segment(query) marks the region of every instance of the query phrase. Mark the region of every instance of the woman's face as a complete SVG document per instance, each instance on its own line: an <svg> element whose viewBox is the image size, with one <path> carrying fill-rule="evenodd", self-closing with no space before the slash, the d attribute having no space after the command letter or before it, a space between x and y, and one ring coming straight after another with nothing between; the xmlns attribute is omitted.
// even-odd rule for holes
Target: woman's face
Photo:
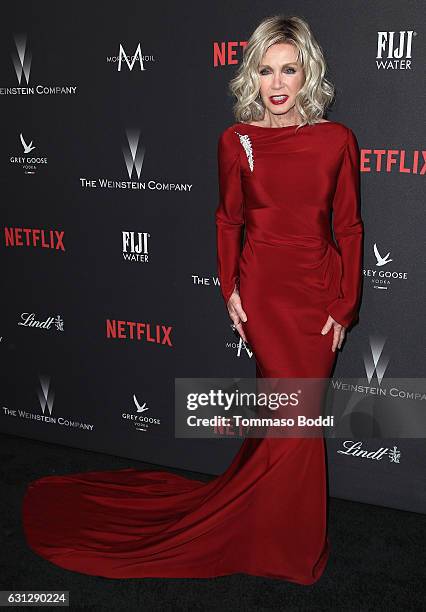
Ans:
<svg viewBox="0 0 426 612"><path fill-rule="evenodd" d="M264 55L258 70L260 82L260 95L266 110L275 115L287 116L289 119L293 118L295 105L295 98L297 93L303 85L305 78L303 68L297 60L297 50L294 45L287 43L278 43L271 46Z"/></svg>

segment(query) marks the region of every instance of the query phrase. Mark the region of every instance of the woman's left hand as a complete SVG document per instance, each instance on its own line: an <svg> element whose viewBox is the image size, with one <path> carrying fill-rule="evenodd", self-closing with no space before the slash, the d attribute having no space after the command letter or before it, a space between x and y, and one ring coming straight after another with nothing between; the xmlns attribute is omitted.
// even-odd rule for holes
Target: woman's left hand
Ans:
<svg viewBox="0 0 426 612"><path fill-rule="evenodd" d="M333 336L332 351L335 352L336 348L340 349L342 345L345 336L346 328L337 322L329 315L329 316L321 332L323 335L327 334L332 327L334 327Z"/></svg>

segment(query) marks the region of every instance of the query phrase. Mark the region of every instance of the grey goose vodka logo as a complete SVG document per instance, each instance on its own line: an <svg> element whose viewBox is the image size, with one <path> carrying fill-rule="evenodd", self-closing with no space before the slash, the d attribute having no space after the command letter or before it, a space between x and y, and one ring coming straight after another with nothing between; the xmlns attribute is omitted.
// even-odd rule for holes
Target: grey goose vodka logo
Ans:
<svg viewBox="0 0 426 612"><path fill-rule="evenodd" d="M412 30L403 30L398 32L392 31L377 31L377 38L376 66L378 70L412 70L412 57L413 39L417 36L417 32Z"/></svg>
<svg viewBox="0 0 426 612"><path fill-rule="evenodd" d="M137 413L143 412L149 409L150 408L146 406L146 402L145 401L143 405L139 404L139 403L137 399L135 393L133 396L133 400L137 409Z"/></svg>
<svg viewBox="0 0 426 612"><path fill-rule="evenodd" d="M373 266L369 268L365 268L363 272L365 278L369 280L373 289L378 290L386 290L390 289L392 285L398 282L408 280L408 272L401 270L395 269L395 262L392 266L388 265L394 262L394 257L391 256L391 252L384 241L379 244L376 241L373 245L371 251L374 256L375 262Z"/></svg>
<svg viewBox="0 0 426 612"><path fill-rule="evenodd" d="M124 161L124 166L128 179L124 180L114 180L106 178L80 178L80 186L85 189L112 189L152 191L187 192L192 190L192 184L184 183L170 182L159 179L141 179L142 169L146 153L146 149L140 138L140 129L136 128L127 128L125 131L125 141L122 147L122 153Z"/></svg>
<svg viewBox="0 0 426 612"><path fill-rule="evenodd" d="M374 243L373 250L374 248L374 253L376 257L376 266L380 267L383 266L392 261L390 257L390 252L389 252L384 256L382 256L379 252L377 245L377 243Z"/></svg>
<svg viewBox="0 0 426 612"><path fill-rule="evenodd" d="M74 95L77 91L77 86L73 85L63 85L40 83L31 84L32 76L33 66L31 49L25 33L14 34L14 46L11 52L11 59L18 85L12 86L11 84L0 88L0 95ZM36 64L37 68L37 79L42 70L42 62Z"/></svg>
<svg viewBox="0 0 426 612"><path fill-rule="evenodd" d="M107 56L107 63L116 64L118 72L125 71L133 72L133 68L138 71L146 71L145 62L155 62L154 55L143 55L140 41L138 44L135 51L131 54L127 52L127 49L120 41L118 50L118 54L111 56Z"/></svg>
<svg viewBox="0 0 426 612"><path fill-rule="evenodd" d="M23 147L24 151L25 154L30 153L34 148L32 140L28 145L25 141L23 137L22 133L20 133L20 137L21 143Z"/></svg>
<svg viewBox="0 0 426 612"><path fill-rule="evenodd" d="M137 398L136 394L133 394L133 404L136 410L131 412L122 412L121 418L126 421L132 422L135 430L141 432L147 432L154 429L157 426L161 425L161 418L146 414L149 409L150 411L150 406L148 406L146 401L142 402Z"/></svg>
<svg viewBox="0 0 426 612"><path fill-rule="evenodd" d="M24 174L30 175L34 175L39 167L46 167L48 162L47 157L40 155L37 150L37 147L34 143L33 139L25 136L20 131L19 136L19 140L22 150L20 154L16 155L17 154L10 155L9 159L10 163L20 167ZM34 154L33 151L37 151Z"/></svg>

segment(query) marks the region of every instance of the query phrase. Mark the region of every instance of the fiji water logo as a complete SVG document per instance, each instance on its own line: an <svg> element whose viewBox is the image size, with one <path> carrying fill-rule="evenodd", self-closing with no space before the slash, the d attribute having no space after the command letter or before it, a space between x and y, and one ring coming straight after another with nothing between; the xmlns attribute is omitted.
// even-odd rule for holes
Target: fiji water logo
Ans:
<svg viewBox="0 0 426 612"><path fill-rule="evenodd" d="M150 233L146 232L122 231L122 245L123 259L127 261L148 263L149 259L149 246L148 242L151 235Z"/></svg>
<svg viewBox="0 0 426 612"><path fill-rule="evenodd" d="M414 31L401 31L397 32L391 31L379 31L377 34L377 46L376 65L379 70L412 70L412 49L413 39L418 33Z"/></svg>

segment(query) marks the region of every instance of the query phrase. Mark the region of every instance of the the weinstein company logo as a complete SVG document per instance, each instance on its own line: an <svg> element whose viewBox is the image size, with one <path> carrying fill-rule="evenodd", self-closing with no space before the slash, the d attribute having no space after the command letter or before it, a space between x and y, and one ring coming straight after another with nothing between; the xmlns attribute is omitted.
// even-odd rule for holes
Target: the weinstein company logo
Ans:
<svg viewBox="0 0 426 612"><path fill-rule="evenodd" d="M5 247L34 247L65 251L63 240L64 240L64 231L55 230L12 227L4 227Z"/></svg>
<svg viewBox="0 0 426 612"><path fill-rule="evenodd" d="M48 162L47 157L43 157L37 154L31 154L36 148L32 140L26 141L22 133L20 133L19 137L23 150L23 154L18 156L12 155L10 157L10 163L21 166L25 174L34 175L39 165L47 165Z"/></svg>
<svg viewBox="0 0 426 612"><path fill-rule="evenodd" d="M141 44L140 42L133 54L127 54L122 44L120 42L119 47L118 55L112 56L107 56L107 63L117 64L117 71L122 71L122 68L131 72L136 64L137 70L143 71L146 70L143 62L155 62L154 55L142 55Z"/></svg>
<svg viewBox="0 0 426 612"><path fill-rule="evenodd" d="M31 73L32 55L27 40L26 34L14 34L15 48L12 50L11 55L13 65L19 86L0 87L0 95L62 95L72 95L76 93L78 87L71 85L62 86L55 85L38 84L34 86L29 86Z"/></svg>
<svg viewBox="0 0 426 612"><path fill-rule="evenodd" d="M119 320L106 319L106 337L110 339L125 340L132 340L143 341L150 343L165 345L173 347L170 335L172 330L172 326L168 326L157 324Z"/></svg>
<svg viewBox="0 0 426 612"><path fill-rule="evenodd" d="M389 289L393 281L403 281L408 280L408 273L404 271L396 270L388 265L394 260L391 256L391 252L381 247L375 242L372 249L375 259L375 263L374 268L366 268L363 272L365 277L370 279L374 289L383 290Z"/></svg>
<svg viewBox="0 0 426 612"><path fill-rule="evenodd" d="M415 402L426 402L426 394L421 384L417 384L416 379L397 379L385 376L390 360L389 352L385 348L386 338L377 335L369 337L369 350L363 354L363 359L367 382L362 377L358 380L353 381L345 379L333 379L331 384L333 389L341 394L351 395L349 400L345 401L343 412L339 409L339 418L342 422L346 416L353 420L354 415L368 417L372 424L384 429L388 432L395 431L392 427L397 427L390 419L391 411L388 412L388 422L375 420L374 410L376 406L380 407L380 401L389 400L388 406L398 405L398 411L403 402L408 402L408 411L413 404L416 410L418 409L424 412L424 408L418 408ZM386 437L395 437L393 434ZM364 402L367 397L368 401Z"/></svg>
<svg viewBox="0 0 426 612"><path fill-rule="evenodd" d="M413 38L418 35L416 31L401 31L397 32L391 31L379 31L377 34L377 48L376 65L378 70L411 70L412 48Z"/></svg>
<svg viewBox="0 0 426 612"><path fill-rule="evenodd" d="M40 385L37 392L42 414L47 416L47 411L50 417L52 415L53 405L55 395L54 391L50 387L50 377L44 376L39 376Z"/></svg>
<svg viewBox="0 0 426 612"><path fill-rule="evenodd" d="M64 322L60 315L56 315L56 317L50 316L43 320L39 320L35 318L35 313L21 313L21 321L18 322L18 325L28 327L35 327L49 330L54 329L63 332L64 330Z"/></svg>
<svg viewBox="0 0 426 612"><path fill-rule="evenodd" d="M123 154L129 179L131 180L134 170L139 180L145 153L145 147L142 145L139 146L140 130L132 129L126 130L127 142L123 148Z"/></svg>
<svg viewBox="0 0 426 612"><path fill-rule="evenodd" d="M386 455L391 463L400 463L401 452L396 445L391 448L385 447L381 447L378 449L373 451L369 451L363 448L363 441L358 441L347 440L342 443L344 450L337 450L336 452L340 454L380 461Z"/></svg>
<svg viewBox="0 0 426 612"><path fill-rule="evenodd" d="M137 431L145 432L152 428L153 426L157 425L161 425L161 419L157 417L153 417L144 413L149 410L149 406L147 406L145 401L142 405L137 398L135 394L133 394L133 400L134 408L136 408L136 412L122 412L122 419L132 422L134 426Z"/></svg>
<svg viewBox="0 0 426 612"><path fill-rule="evenodd" d="M138 232L137 234L133 231L122 231L122 243L123 259L127 261L145 263L149 261L148 242L148 238L150 238L151 234L146 232Z"/></svg>
<svg viewBox="0 0 426 612"><path fill-rule="evenodd" d="M155 191L188 192L192 190L192 184L182 183L172 183L154 179L140 181L141 172L145 154L145 147L140 141L140 129L130 128L126 130L126 140L122 148L125 166L129 180L114 180L103 178L94 179L80 178L80 187L85 188L94 189L98 188L113 189L122 189Z"/></svg>
<svg viewBox="0 0 426 612"><path fill-rule="evenodd" d="M50 378L45 376L40 376L40 386L38 389L38 397L43 415L48 411L50 416L52 414L53 406L54 399L55 395L54 391L50 387Z"/></svg>
<svg viewBox="0 0 426 612"><path fill-rule="evenodd" d="M379 386L380 386L382 381L390 359L388 355L384 351L384 345L386 340L381 337L375 336L369 338L370 346L370 351L364 355L364 364L368 383L370 383L375 373Z"/></svg>
<svg viewBox="0 0 426 612"><path fill-rule="evenodd" d="M40 376L40 386L38 389L38 397L42 413L45 417L44 421L47 422L52 423L71 428L76 428L90 430L94 430L94 425L92 424L85 423L73 418L58 417L52 417L53 404L55 396L55 394L50 385L50 377L46 376ZM31 415L31 413L25 413L26 418L32 418L36 415ZM46 415L48 411L49 416Z"/></svg>
<svg viewBox="0 0 426 612"><path fill-rule="evenodd" d="M76 417L57 417L52 415L55 393L51 385L50 376L39 376L40 385L37 389L37 394L40 406L41 412L32 412L21 409L9 409L2 406L3 415L7 417L30 420L53 425L57 425L73 429L94 430L94 425L83 421Z"/></svg>

